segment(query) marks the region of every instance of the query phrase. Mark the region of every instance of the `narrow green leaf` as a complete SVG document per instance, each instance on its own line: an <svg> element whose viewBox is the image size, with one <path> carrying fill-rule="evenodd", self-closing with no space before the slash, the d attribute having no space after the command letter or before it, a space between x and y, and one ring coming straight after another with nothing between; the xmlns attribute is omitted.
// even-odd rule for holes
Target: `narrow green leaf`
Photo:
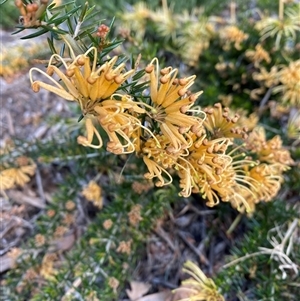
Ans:
<svg viewBox="0 0 300 301"><path fill-rule="evenodd" d="M45 28L42 28L41 30L32 34L28 35L24 37L21 37L22 40L34 38L42 35L48 32L49 30Z"/></svg>

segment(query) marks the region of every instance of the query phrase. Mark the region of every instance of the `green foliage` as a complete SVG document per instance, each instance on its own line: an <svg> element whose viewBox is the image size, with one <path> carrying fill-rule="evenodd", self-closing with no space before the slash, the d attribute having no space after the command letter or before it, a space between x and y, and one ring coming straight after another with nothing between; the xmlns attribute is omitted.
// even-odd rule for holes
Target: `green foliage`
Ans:
<svg viewBox="0 0 300 301"><path fill-rule="evenodd" d="M273 299L283 301L289 296L290 300L297 300L298 296L295 285L299 280L299 274L295 273L290 267L283 266L276 256L272 257L272 250L275 251L274 245L270 243L273 235L278 241L278 247L283 238L286 233L286 229L290 226L293 221L297 221L299 208L297 204L288 208L285 203L278 199L272 203L260 204L256 215L247 221L247 231L242 240L236 242L232 249L232 255L229 259L229 262L237 260L235 264L230 265L219 272L215 280L218 285L222 287L222 291L229 300L233 299L237 296L251 300L269 300ZM299 260L300 251L299 245L295 244L289 256L290 260L296 264ZM271 251L268 253L262 253L263 247ZM283 248L287 248L288 242L284 243ZM297 239L294 232L292 240ZM288 275L284 276L283 268ZM270 229L275 229L271 233ZM281 233L281 239L278 233Z"/></svg>
<svg viewBox="0 0 300 301"><path fill-rule="evenodd" d="M16 8L14 4L14 1L8 0L3 0L5 1L1 1L0 6L1 4L0 23L0 27L3 28L7 29L10 28L10 29L15 27L15 26L18 22L19 14L17 9L16 11Z"/></svg>
<svg viewBox="0 0 300 301"><path fill-rule="evenodd" d="M109 161L114 157L99 153L97 157L89 157L89 152L84 154L81 152L89 149L76 146L72 139L60 145L54 142L47 145L35 145L35 150L27 154L33 157L38 156L44 160L54 161L48 157L48 150L53 153L53 145L56 145L56 154L60 160L57 164L63 167L74 166L70 171L68 167L64 172L65 176L51 202L45 210L46 214L41 215L36 221L35 234L43 235L46 239L44 246L38 247L33 237L26 241L23 254L18 258L18 267L7 274L7 288L3 295L12 300L18 300L19 290L22 286L22 294L26 299L35 300L56 300L66 295L66 286L70 288L77 283L76 280L80 279L80 284L76 289L76 293L70 295L71 300L85 300L92 292L99 296L105 296L106 300L114 300L122 291L120 290L130 278L142 249L146 242L147 236L156 219L162 216L165 210L169 210L174 199L178 199L176 191L171 188L155 191L151 190L141 194L136 192L131 188L133 183L142 179L133 179L130 173L125 170L123 183L116 182L117 175L111 174ZM92 224L83 219L81 224L75 223L69 229L74 235L84 229L84 233L78 240L70 252L66 253L64 260L55 274L51 275L51 268L49 277L41 290L36 291L39 278L20 281L21 275L32 269L39 270L44 257L49 253L58 252L53 244L56 228L64 224L64 216L70 212L66 207L66 203L71 200L75 201L76 205L72 212L78 214L83 210L87 215L80 218L93 218ZM107 176L102 169L102 187L104 191L105 201L105 208L100 211L85 202L80 195L83 181L87 181L86 174L98 174L99 166L107 170ZM128 214L136 204L141 205L141 222L134 226L129 223ZM131 246L128 254L116 250L121 241L131 241ZM120 283L118 288L115 292L108 284L110 277L115 277ZM109 230L102 227L106 220L112 220L112 226ZM49 216L49 211L55 211L55 216ZM77 164L70 164L73 157ZM17 287L17 291L12 290ZM67 156L69 160L65 161Z"/></svg>
<svg viewBox="0 0 300 301"><path fill-rule="evenodd" d="M209 25L209 17L220 14L221 9L226 15L229 1L194 1L169 3L169 13L177 18L186 9L188 17L194 7L203 6L202 14L185 19L171 35L164 35L163 25L151 18L143 20L145 28L132 29L127 36L121 36L113 28L125 26L124 15L137 1L112 1L101 3L97 1L72 1L57 7L51 4L32 22L17 26L17 32L30 29L30 33L23 39L31 39L47 34L48 47L53 54L51 67L60 68L73 53L77 57L83 54L98 66L110 62L109 58L121 52L115 65L127 64L125 69L135 69L138 54L142 53L141 70L137 70L129 80L124 81L117 92L129 94L136 103L149 105L151 99L147 90L149 82L141 81L145 75L144 66L156 55L163 65L179 66L179 73L185 76L197 74L196 89L205 91L197 103L201 107L210 106L220 101L220 97L232 96L228 104L234 110L244 109L247 114L257 112L261 123L268 129L267 140L278 134L285 144L289 144L292 156L296 162L284 177L283 192L274 202L254 204L255 210L251 216L244 215L241 222L241 233L234 233L230 260L236 260L236 265L227 264L217 273L215 280L227 300L285 300L286 296L296 301L296 292L299 275L290 270L285 277L278 261L271 257L271 253L262 253L262 248L275 249L270 240L270 234L276 226L283 236L298 218L298 204L294 205L299 189L299 142L286 136L287 112L278 123L266 105L270 97L266 88L256 101L250 99L251 92L264 86L252 76L262 68L267 68L269 73L273 65L282 69L298 59L297 50L283 47L299 43L299 31L292 42L284 36L279 43L280 49L274 49L274 36L262 41L259 32L248 19L251 2L237 1L238 7L236 25L249 36L237 47L232 43L228 46L217 32L202 34L209 42L190 66L183 47L189 42L193 42L193 30L187 30L192 23ZM123 154L118 156L107 151L80 146L76 140L83 130L86 112L80 108L73 108L74 119L62 121L69 127L69 131L52 140L28 142L16 140L14 150L1 155L1 160L12 166L18 157L24 155L35 161L41 170L54 170L60 176L54 181L56 192L36 220L34 229L20 247L23 251L17 260L16 267L6 273L3 295L7 300L19 300L20 293L27 300L91 300L100 296L105 300L119 300L125 297L124 288L131 279L135 266L143 254L149 233L156 223L165 213L173 210L172 204L184 201L178 194L178 187L182 185L177 164L173 171L174 182L167 187L155 188L143 179L147 169L138 150L129 156ZM222 228L228 229L236 213L225 203L217 207L217 217L208 234L216 237ZM101 187L104 205L101 209L85 197L82 191L92 180ZM270 55L270 62L261 62L259 66L247 58L247 51L253 51L259 42ZM142 126L150 125L154 133L158 133L160 124L156 124L149 117L154 112L148 111L141 119ZM9 25L17 10L11 11L11 2L5 2L2 7L7 13L2 25ZM231 152L231 164L250 153L240 142L231 146L243 149L236 155ZM270 1L257 1L261 9L277 13L278 5ZM300 261L300 246L295 244L289 258L296 264ZM108 22L109 34L104 38L97 35L97 26ZM274 146L268 155L284 170L291 163L278 162L275 153L278 149ZM200 199L200 195L210 201L204 189L185 200ZM130 219L133 208L139 208L138 221L134 224ZM97 128L106 146L109 141L104 129ZM208 143L215 138L219 144L221 138L207 132ZM48 124L54 125L61 121L59 117L47 119ZM157 13L158 1L152 1L148 7ZM280 182L275 171L271 176L271 184ZM148 132L141 135L142 144L151 138ZM272 100L280 104L281 93L272 95ZM231 23L224 19L218 26L218 30ZM145 184L143 191L134 188L136 184ZM225 63L226 68L217 70L216 65ZM38 244L38 237L43 237L44 243ZM139 29L144 29L144 36L139 36ZM287 151L281 159L288 161ZM184 39L187 33L192 35L189 40ZM250 168L244 180L249 180ZM130 108L122 117L130 115ZM252 151L254 159L260 157ZM208 149L206 153L210 155L214 152ZM119 105L124 100L116 99ZM214 183L206 181L208 187ZM117 15L116 23L112 15ZM65 79L63 74L59 84ZM75 205L70 209L70 201ZM31 1L22 1L27 4Z"/></svg>

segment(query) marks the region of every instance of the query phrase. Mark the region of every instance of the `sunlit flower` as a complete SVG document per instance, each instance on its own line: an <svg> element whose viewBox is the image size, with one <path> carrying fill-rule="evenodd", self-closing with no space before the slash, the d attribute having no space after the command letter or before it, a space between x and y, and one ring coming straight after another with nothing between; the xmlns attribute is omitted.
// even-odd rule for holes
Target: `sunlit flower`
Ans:
<svg viewBox="0 0 300 301"><path fill-rule="evenodd" d="M173 155L167 148L171 145L170 144L166 137L157 135L155 138L150 138L143 144L142 148L143 160L149 171L144 175L146 179L158 178L158 181L154 184L159 187L170 184L172 181L172 177L167 170L173 168L176 163L178 158L177 154ZM164 176L167 177L167 180L164 179ZM172 150L172 146L169 149Z"/></svg>
<svg viewBox="0 0 300 301"><path fill-rule="evenodd" d="M69 46L71 55L71 59L65 59L55 53L50 59L46 73L37 68L30 69L30 77L33 90L37 93L41 87L71 101L77 101L80 106L86 127L86 136L81 135L77 138L77 142L85 147L100 148L103 146L103 141L95 123L98 122L109 137L109 141L107 144L107 150L115 154L130 153L135 151L135 145L137 138L136 132L139 127L143 127L140 121L135 115L145 113L143 109L127 95L121 95L115 93L128 78L134 73L134 69L124 72L125 67L125 63L121 63L115 66L118 60L117 55L99 67L97 65L97 57L98 53L96 48L92 47L83 54L76 56L75 55L71 46ZM45 76L50 80L51 84L46 83L39 80L33 81L33 72L38 72ZM66 70L63 72L55 66L55 62L61 63ZM53 74L57 75L60 81L55 80L52 76ZM93 62L91 64L89 55L93 53ZM97 143L92 142L95 135L97 138ZM69 45L68 40L64 40Z"/></svg>
<svg viewBox="0 0 300 301"><path fill-rule="evenodd" d="M220 138L224 137L229 138L240 138L244 139L247 137L247 133L246 133L248 129L243 125L242 127L238 127L237 124L240 116L236 113L231 114L229 109L227 108L222 109L222 105L220 103L216 103L213 107L209 108L205 108L204 111L206 114L206 118L203 123L204 127L209 131L214 138ZM232 117L229 115L233 115Z"/></svg>
<svg viewBox="0 0 300 301"><path fill-rule="evenodd" d="M254 112L247 116L247 111L242 109L240 109L236 111L239 115L240 117L237 122L237 124L238 126L247 128L250 132L252 130L256 127L259 120L259 119L258 115Z"/></svg>
<svg viewBox="0 0 300 301"><path fill-rule="evenodd" d="M230 197L228 200L232 206L241 212L250 214L255 211L256 204L263 201L271 201L277 194L283 181L282 170L283 172L282 166L276 163L272 164L254 162L250 160L238 161L234 168L237 174L236 181L236 185L233 187L236 194L234 198Z"/></svg>
<svg viewBox="0 0 300 301"><path fill-rule="evenodd" d="M241 48L241 44L244 40L248 39L248 34L246 34L241 30L237 27L233 25L231 25L224 27L220 32L220 37L221 39L224 43L224 48L226 49L230 49L230 45L233 43L235 48L238 50L242 49Z"/></svg>
<svg viewBox="0 0 300 301"><path fill-rule="evenodd" d="M275 101L270 101L268 105L269 105L270 111L270 115L274 118L280 119L281 118L288 115L290 111L290 107L288 106L284 106L280 103Z"/></svg>
<svg viewBox="0 0 300 301"><path fill-rule="evenodd" d="M245 54L247 58L248 58L253 62L255 66L257 66L263 61L264 61L270 64L271 60L269 53L263 48L261 44L257 44L255 47L255 50L247 50Z"/></svg>
<svg viewBox="0 0 300 301"><path fill-rule="evenodd" d="M273 66L270 71L269 73L264 67L260 68L260 72L254 72L253 75L253 79L260 82L263 82L265 86L269 88L270 87L277 85L279 82L279 73L278 68L277 66Z"/></svg>
<svg viewBox="0 0 300 301"><path fill-rule="evenodd" d="M219 203L220 199L218 193L221 188L217 187L219 184L223 183L223 174L231 163L232 159L230 156L226 155L226 151L229 145L231 144L230 139L224 137L212 140L208 140L205 135L199 136L201 137L194 136L194 143L189 149L189 154L186 158L186 161L190 164L183 170L179 170L180 182L180 186L188 185L193 193L200 193L203 198L206 199L207 206L213 207ZM191 174L187 177L187 171Z"/></svg>
<svg viewBox="0 0 300 301"><path fill-rule="evenodd" d="M92 202L94 205L100 209L102 208L103 204L102 190L100 186L95 182L94 181L90 181L88 185L88 186L83 189L82 194L87 200Z"/></svg>
<svg viewBox="0 0 300 301"><path fill-rule="evenodd" d="M5 169L1 171L0 172L0 190L4 190L12 188L16 185L23 186L30 181L30 176L32 176L35 174L36 166L31 160L27 161L27 165L19 164L18 165L18 160L16 160L18 167L14 167Z"/></svg>
<svg viewBox="0 0 300 301"><path fill-rule="evenodd" d="M194 113L199 114L204 112L191 108L202 91L194 94L189 94L188 91L189 87L194 83L195 76L191 76L186 78L177 79L176 77L178 70L171 67L165 68L159 71L158 61L155 57L145 70L149 74L150 80L150 88L151 106L145 104L145 108L149 117L154 121L157 122L163 135L168 139L176 150L180 150L182 148L187 148L191 142L188 134L187 133L190 129L194 132L198 132L201 128L202 123L202 119L194 115Z"/></svg>
<svg viewBox="0 0 300 301"><path fill-rule="evenodd" d="M63 98L70 101L77 101L81 108L83 115L89 114L95 114L94 107L102 101L108 98L117 91L125 80L133 74L134 70L130 70L124 73L125 63L121 63L115 67L118 60L117 55L99 67L97 65L97 59L98 53L96 48L92 47L83 54L76 56L75 55L71 46L70 47L71 59L65 59L55 53L50 59L47 70L47 73L37 68L33 68L29 71L32 88L37 93L41 87ZM40 73L50 80L51 84L46 83L40 80L33 80L33 72ZM55 62L62 63L66 72L62 72L59 68L55 66ZM91 66L89 54L93 52L93 61ZM60 81L55 80L52 76L53 74L57 75Z"/></svg>
<svg viewBox="0 0 300 301"><path fill-rule="evenodd" d="M220 293L217 287L212 279L206 277L206 276L198 266L191 261L187 261L184 265L183 271L193 277L183 281L182 280L181 286L177 289L175 291L176 294L181 292L187 294L187 298L181 299L176 299L176 301L225 301L224 297Z"/></svg>
<svg viewBox="0 0 300 301"><path fill-rule="evenodd" d="M275 87L273 90L273 93L278 93L278 92L282 93L282 96L281 101L300 108L300 60L296 60L298 61L293 61L287 66L281 69L278 74L280 85Z"/></svg>
<svg viewBox="0 0 300 301"><path fill-rule="evenodd" d="M240 159L236 160L229 165L227 167L222 174L222 180L218 183L214 184L212 188L217 192L222 202L229 202L232 206L234 208L240 212L249 214L255 211L255 204L258 200L253 190L257 191L246 171L244 166L251 166L255 163L250 160L244 159ZM240 154L236 155L240 157Z"/></svg>
<svg viewBox="0 0 300 301"><path fill-rule="evenodd" d="M281 182L284 181L280 170L276 164L264 164L264 163L253 167L249 171L249 178L253 179L253 183L257 189L255 192L258 197L258 201L269 201L273 199L277 194L281 186Z"/></svg>
<svg viewBox="0 0 300 301"><path fill-rule="evenodd" d="M288 169L294 162L292 159L288 150L283 148L281 139L278 135L269 140L266 140L265 130L261 127L257 127L250 133L248 138L246 142L246 147L251 151L255 152L261 162L265 162L274 164L278 164L284 170Z"/></svg>

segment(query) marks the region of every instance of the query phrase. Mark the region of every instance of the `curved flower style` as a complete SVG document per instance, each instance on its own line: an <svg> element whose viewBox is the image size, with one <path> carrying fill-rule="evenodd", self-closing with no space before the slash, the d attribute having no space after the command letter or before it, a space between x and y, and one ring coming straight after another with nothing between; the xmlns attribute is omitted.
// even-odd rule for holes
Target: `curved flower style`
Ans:
<svg viewBox="0 0 300 301"><path fill-rule="evenodd" d="M142 128L149 133L152 134L149 130L142 125L140 121L135 115L140 113L144 113L144 109L137 106L137 103L133 102L129 96L125 95L119 95L115 94L108 100L104 100L94 107L96 118L101 126L105 131L109 137L109 141L107 144L107 150L116 154L120 154L131 153L138 150L137 148L139 143L140 135L135 134ZM86 117L86 123L87 137L81 136L77 138L78 143L87 146L94 148L101 148L103 144L102 139L98 131L92 121L92 116L90 117ZM98 145L92 144L94 134L99 141ZM130 115L127 110L132 110ZM121 98L120 100L115 97Z"/></svg>
<svg viewBox="0 0 300 301"><path fill-rule="evenodd" d="M70 50L72 59L64 59L55 53L50 59L46 73L37 68L30 69L30 77L33 90L37 93L41 87L60 96L65 99L72 101L77 101L81 108L83 117L85 117L86 123L87 137L79 136L77 140L79 144L94 148L101 148L103 144L102 139L92 120L94 115L109 137L109 141L107 145L107 150L116 154L127 153L131 153L135 151L134 140L137 145L139 137L134 133L142 128L152 135L152 133L143 126L137 116L139 114L145 113L145 110L139 106L139 103L132 101L131 97L127 95L120 95L115 93L129 76L136 70L133 70L123 73L126 64L122 63L115 67L118 57L116 56L97 68L97 51L95 47L90 48L87 52L76 57L70 45ZM43 82L39 80L33 81L33 71L39 72L44 75L49 79L51 84ZM62 72L59 68L54 65L55 60L63 64L66 72ZM92 51L94 59L91 67L89 55ZM96 134L99 144L93 144L93 138ZM56 80L52 77L53 73L57 75L62 83Z"/></svg>
<svg viewBox="0 0 300 301"><path fill-rule="evenodd" d="M172 169L172 168L176 170L181 169L185 169L184 164L188 164L184 157L186 156L187 152L182 149L177 152L174 151L173 147L170 147L170 141L163 135L157 135L153 138L149 138L145 143L143 143L141 148L142 152L143 160L147 167L149 172L144 175L146 179L158 178L159 180L155 185L159 187L170 184L173 180L172 177L168 171L168 169ZM167 183L163 177L164 174L168 179Z"/></svg>
<svg viewBox="0 0 300 301"><path fill-rule="evenodd" d="M266 140L265 132L264 128L260 127L256 127L249 135L248 139L246 141L246 148L256 153L260 161L265 162L272 164L276 164L283 170L289 169L289 165L292 165L294 162L291 157L289 151L283 148L281 139L278 135L269 140Z"/></svg>
<svg viewBox="0 0 300 301"><path fill-rule="evenodd" d="M158 123L162 134L169 140L176 151L190 146L192 142L188 132L191 128L192 132L197 132L201 130L203 120L200 118L192 115L188 115L187 113L196 114L204 113L199 110L195 110L191 109L199 95L201 95L203 91L192 94L188 93L188 89L194 82L195 76L191 76L186 78L177 79L176 77L178 70L170 67L160 70L160 77L159 72L158 60L155 57L145 70L149 75L150 79L150 88L151 106L144 104L145 108L150 110L146 112L151 119Z"/></svg>
<svg viewBox="0 0 300 301"><path fill-rule="evenodd" d="M192 180L190 181L192 184L192 192L201 194L204 199L207 199L207 205L212 207L218 204L220 200L218 192L222 191L222 188L218 188L218 184L221 184L223 180L223 174L230 164L233 158L225 154L227 147L231 144L230 139L224 137L212 140L208 140L205 135L198 137L194 134L193 139L193 144L189 149L189 154L186 159L192 167ZM188 185L187 179L183 177L182 171L179 175L181 179L181 185Z"/></svg>
<svg viewBox="0 0 300 301"><path fill-rule="evenodd" d="M254 166L251 164L244 164L239 168L239 172L244 174L239 174L239 181L243 181L232 186L236 197L232 198L228 200L234 208L241 212L246 212L250 214L255 211L255 207L257 203L263 201L267 202L272 200L277 194L281 186L283 179L282 174L282 170L275 164L269 165L264 163Z"/></svg>
<svg viewBox="0 0 300 301"><path fill-rule="evenodd" d="M137 137L133 135L139 128L143 128L147 130L141 123L139 119L134 116L135 113L142 113L145 111L139 107L133 102L129 96L121 96L121 101L117 100L113 97L111 99L103 101L98 105L94 109L97 114L97 118L101 126L105 131L109 137L109 141L107 144L107 150L111 152L116 154L127 153L131 153L136 150L132 137ZM120 139L121 138L125 141L124 145ZM131 114L128 113L127 110L132 110Z"/></svg>

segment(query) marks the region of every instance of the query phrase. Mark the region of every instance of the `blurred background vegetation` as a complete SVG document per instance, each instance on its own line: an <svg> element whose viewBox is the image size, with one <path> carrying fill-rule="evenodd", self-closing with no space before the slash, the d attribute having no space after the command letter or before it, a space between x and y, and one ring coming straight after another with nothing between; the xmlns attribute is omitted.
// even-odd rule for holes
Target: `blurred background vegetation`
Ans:
<svg viewBox="0 0 300 301"><path fill-rule="evenodd" d="M197 103L204 107L219 102L239 112L250 125L251 115L255 124L265 127L267 140L278 135L295 162L285 173L282 188L272 202L259 203L251 216L239 214L227 204L221 204L212 209L208 209L198 194L186 199L178 196L179 179L175 179L171 186L160 190L144 180L145 169L137 158L117 157L102 150L96 153L92 149L80 147L75 140L82 130L81 124L77 123L78 111L71 104L68 108L68 116L64 118L46 112L45 122L58 130L44 141L38 140L27 141L24 137L12 137L13 152L1 151L1 161L9 165L15 164L15 159L21 155L27 156L37 163L42 176L50 177L48 188L52 197L40 208L33 208L23 213L22 220L29 220L32 225L15 247L23 252L19 257L12 252L8 258L17 258L2 275L1 296L8 300L128 300L125 290L132 279L152 283L152 293L179 286L182 275L175 280L173 276L181 269L184 260L190 258L199 263L205 273L213 278L226 300L277 300L298 300L300 255L299 232L300 151L299 146L300 136L299 97L294 102L282 101L283 93L269 93L270 86L252 76L265 68L271 73L272 67L287 68L292 62L299 62L300 40L298 19L294 24L295 35L281 38L280 47L274 48L276 36L265 39L263 46L270 56L270 62L262 61L258 67L246 55L247 51L254 51L256 45L261 42L261 35L254 25L264 17L278 17L279 1L264 0L250 1L218 1L214 0L196 1L168 1L167 11L163 12L164 1L156 0L143 2L132 0L88 1L99 13L99 17L88 21L89 25L111 24L112 18L116 18L109 35L125 42L114 52L135 58L142 53L142 66L152 58L158 56L163 65L177 67L182 75L196 74L197 78L194 89L205 91ZM2 43L1 76L7 80L14 77L17 70L21 76L38 56L42 66L47 55L44 44L30 44L34 39L13 49ZM229 48L216 32L212 33L205 26L211 22L217 22L220 33L227 25L235 25L249 36L235 48L233 41ZM178 243L182 257L176 257L171 267L160 262L153 269L149 257L152 251L170 260L168 256L173 247L172 239L177 242L177 236L180 231L191 233L187 240ZM14 30L19 18L19 12L12 1L7 0L1 7L1 29L10 32ZM104 207L99 206L85 197L84 190L91 182L100 184ZM198 49L193 36L199 28L201 49L193 59L188 50ZM164 26L168 16L177 22L178 27L166 34ZM299 16L299 1L287 1L286 5ZM130 216L138 210L140 220L134 227L130 222ZM117 251L120 241L129 242L128 251ZM153 241L158 242L166 249L153 251ZM136 12L140 12L156 12L157 19ZM193 243L201 245L201 253L192 248ZM205 259L215 257L214 265L207 264ZM299 63L295 70L295 77L300 76ZM31 188L36 190L41 187L32 181ZM187 220L191 216L192 223L180 218L183 214ZM206 217L200 213L211 210ZM79 5L84 5L85 1L75 1ZM225 264L237 259L237 264ZM192 24L201 24L193 30ZM283 253L273 254L279 248ZM25 60L19 61L20 53ZM257 94L250 91L263 91Z"/></svg>

